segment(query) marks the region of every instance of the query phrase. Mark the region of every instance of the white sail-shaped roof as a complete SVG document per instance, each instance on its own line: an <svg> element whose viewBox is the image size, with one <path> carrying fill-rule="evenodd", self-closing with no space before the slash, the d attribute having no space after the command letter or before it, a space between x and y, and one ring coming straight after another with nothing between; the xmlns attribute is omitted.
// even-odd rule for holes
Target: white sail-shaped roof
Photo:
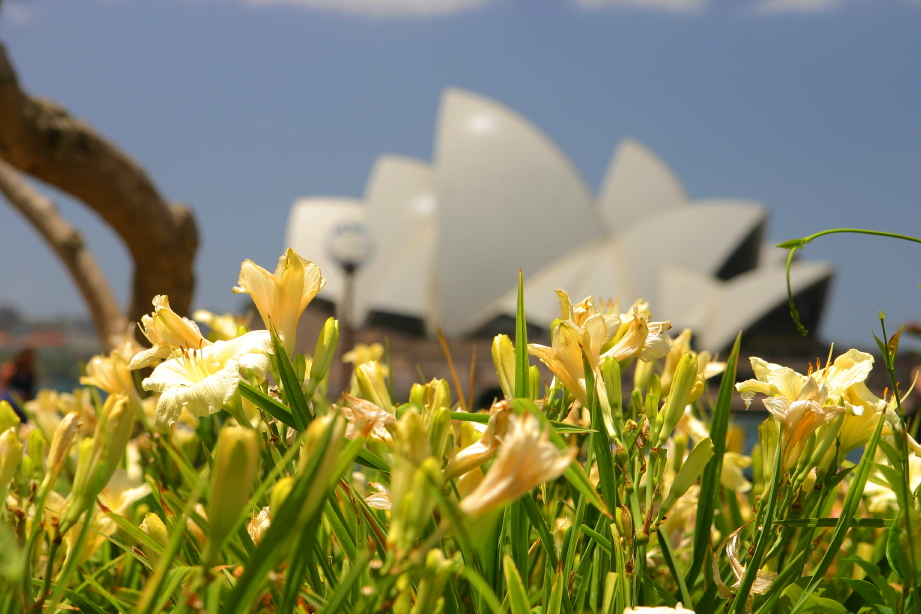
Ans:
<svg viewBox="0 0 921 614"><path fill-rule="evenodd" d="M334 302L338 301L343 291L343 275L340 268L330 255L328 245L334 231L342 222L357 222L364 221L366 207L362 200L340 197L310 197L296 200L290 212L287 230L286 245L320 266L327 283L319 293L319 297Z"/></svg>
<svg viewBox="0 0 921 614"><path fill-rule="evenodd" d="M367 206L366 222L373 230L375 255L361 271L356 288L356 319L362 322L372 309L426 320L429 316L431 284L434 265L438 202L433 171L427 162L399 156L384 155L377 159L366 188L365 199Z"/></svg>
<svg viewBox="0 0 921 614"><path fill-rule="evenodd" d="M490 306L506 292L519 267L537 270L564 255L578 243L598 239L603 235L594 210L592 193L569 160L550 139L517 113L485 97L452 88L443 95L435 143L435 156L439 203L439 223L442 230L437 247L438 289L438 316L447 334L459 335L483 324Z"/></svg>
<svg viewBox="0 0 921 614"><path fill-rule="evenodd" d="M759 244L768 210L757 202L725 199L690 200L678 179L661 159L637 141L625 140L618 146L596 201L570 161L549 138L518 114L485 97L452 88L443 95L435 138L434 163L384 154L375 163L362 200L329 197L298 199L291 210L287 243L322 266L328 282L320 296L335 302L342 294L342 273L327 253L332 230L342 221L365 222L373 235L373 256L356 279L356 314L360 322L373 311L418 319L430 333L438 325L449 335L473 334L499 317L515 317L517 269L524 270L526 312L530 323L545 327L560 314L555 289L566 289L574 301L593 294L600 299L620 299L623 309L639 298L649 300L656 319L670 319L676 328L692 327L699 349L719 350L786 300L784 251ZM833 274L830 265L797 261L790 277L796 293L825 282Z"/></svg>
<svg viewBox="0 0 921 614"><path fill-rule="evenodd" d="M598 199L599 209L609 232L616 234L626 231L643 218L685 205L687 200L686 192L678 179L661 159L646 147L632 139L624 139L618 146L610 162Z"/></svg>

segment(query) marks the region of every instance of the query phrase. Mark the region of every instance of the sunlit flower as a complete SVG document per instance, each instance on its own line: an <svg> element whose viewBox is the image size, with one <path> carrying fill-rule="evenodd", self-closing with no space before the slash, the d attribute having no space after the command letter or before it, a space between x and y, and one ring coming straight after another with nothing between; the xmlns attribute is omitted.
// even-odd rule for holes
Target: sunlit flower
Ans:
<svg viewBox="0 0 921 614"><path fill-rule="evenodd" d="M867 499L867 507L870 512L876 514L881 514L890 509L898 509L898 501L897 496L883 476L877 473L871 475L871 479L867 481L864 490L864 495ZM910 490L913 494L921 485L921 458L914 452L910 452L907 458Z"/></svg>
<svg viewBox="0 0 921 614"><path fill-rule="evenodd" d="M513 410L509 404L503 401L493 405L490 411L490 418L485 430L477 441L461 449L448 464L445 470L445 478L450 479L462 475L481 465L498 453L500 446L512 423Z"/></svg>
<svg viewBox="0 0 921 614"><path fill-rule="evenodd" d="M661 358L667 354L671 346L671 339L664 333L672 327L669 321L650 323L648 315L642 312L638 307L634 306L626 333L620 339L610 350L606 351L602 357L612 356L619 362L635 356L646 362Z"/></svg>
<svg viewBox="0 0 921 614"><path fill-rule="evenodd" d="M140 326L143 333L150 343L152 347L136 354L127 366L131 370L150 366L168 358L175 349L199 349L211 343L203 338L196 323L175 313L169 306L168 297L164 295L157 295L152 302L155 308L153 315L142 315Z"/></svg>
<svg viewBox="0 0 921 614"><path fill-rule="evenodd" d="M193 318L210 329L209 336L214 340L229 340L236 337L238 329L243 323L243 319L231 313L218 314L202 309L198 309L193 314Z"/></svg>
<svg viewBox="0 0 921 614"><path fill-rule="evenodd" d="M796 464L810 435L820 426L845 410L842 406L824 405L827 393L824 387L820 387L811 376L793 401L785 396L775 396L762 400L765 406L782 426L783 469L788 470Z"/></svg>
<svg viewBox="0 0 921 614"><path fill-rule="evenodd" d="M393 428L397 422L395 416L369 401L357 398L347 393L343 393L349 405L339 408L348 421L345 437L351 439L366 432L371 437L383 441L391 441L392 437L388 427Z"/></svg>
<svg viewBox="0 0 921 614"><path fill-rule="evenodd" d="M280 258L274 273L270 273L250 260L243 261L237 287L233 288L236 293L249 293L266 326L274 329L282 340L286 351L290 356L294 350L298 320L306 307L327 281L322 276L319 266L301 257L289 248Z"/></svg>
<svg viewBox="0 0 921 614"><path fill-rule="evenodd" d="M271 337L267 331L254 331L229 341L218 341L199 350L185 350L177 357L157 365L150 377L143 381L144 390L161 392L156 411L157 423L173 424L177 419L184 407L194 415L203 416L220 411L231 399L237 391L239 383L248 372L259 378L264 378L269 366L268 354L272 351Z"/></svg>
<svg viewBox="0 0 921 614"><path fill-rule="evenodd" d="M723 487L738 493L744 493L750 491L753 484L744 477L743 470L751 466L752 462L751 457L734 452L727 451L724 455L722 464L720 482Z"/></svg>
<svg viewBox="0 0 921 614"><path fill-rule="evenodd" d="M141 348L130 336L123 336L120 343L111 350L108 355L94 355L85 365L86 375L80 378L80 383L86 385L92 385L109 394L126 393L135 411L140 412L140 398L136 389L133 374L129 371L128 366L131 360Z"/></svg>
<svg viewBox="0 0 921 614"><path fill-rule="evenodd" d="M556 478L567 469L575 457L577 450L562 451L549 441L549 433L541 428L540 420L529 414L509 417L512 422L509 433L505 437L496 459L483 480L474 491L460 502L461 509L470 516L477 516L489 510L500 507L517 499L540 484Z"/></svg>
<svg viewBox="0 0 921 614"><path fill-rule="evenodd" d="M528 352L540 359L560 380L566 387L583 405L587 405L587 395L585 385L585 375L581 345L583 333L582 329L568 320L564 320L551 332L551 347L535 344L528 344Z"/></svg>

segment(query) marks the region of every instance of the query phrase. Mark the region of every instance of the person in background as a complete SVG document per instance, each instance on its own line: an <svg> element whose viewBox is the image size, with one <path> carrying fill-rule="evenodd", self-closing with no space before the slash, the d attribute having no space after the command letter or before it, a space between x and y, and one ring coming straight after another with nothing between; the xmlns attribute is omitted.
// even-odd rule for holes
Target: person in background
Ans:
<svg viewBox="0 0 921 614"><path fill-rule="evenodd" d="M20 352L10 360L0 365L0 400L8 400L23 422L28 421L22 408L22 404L34 398L35 388L34 350L30 347Z"/></svg>

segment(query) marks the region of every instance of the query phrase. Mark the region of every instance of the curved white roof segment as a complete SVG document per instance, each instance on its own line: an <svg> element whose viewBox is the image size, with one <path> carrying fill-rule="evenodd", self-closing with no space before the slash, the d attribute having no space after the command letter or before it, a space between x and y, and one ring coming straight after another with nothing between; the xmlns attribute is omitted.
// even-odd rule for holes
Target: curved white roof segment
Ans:
<svg viewBox="0 0 921 614"><path fill-rule="evenodd" d="M429 332L438 324L450 335L472 334L499 316L515 316L517 268L525 271L526 310L530 323L546 326L559 315L555 288L566 289L575 301L592 294L600 298L620 298L622 308L640 297L650 301L655 318L669 318L676 328L691 327L699 349L719 350L786 300L783 253L758 244L768 213L763 205L751 201L719 199L692 201L670 169L652 152L634 140L623 140L614 155L597 201L572 163L549 138L521 116L491 100L463 90L449 89L443 95L436 133L434 163L393 155L381 155L374 165L363 200L328 197L298 199L292 208L288 226L287 244L322 267L328 282L320 296L335 302L342 293L342 273L328 255L328 242L334 228L343 221L364 221L371 229L374 245L371 261L359 272L356 282L356 314L360 322L374 311L420 319ZM827 264L794 262L791 278L796 293L825 282L834 272Z"/></svg>
<svg viewBox="0 0 921 614"><path fill-rule="evenodd" d="M439 223L444 231L437 242L438 289L438 317L447 335L458 335L481 326L489 306L507 291L511 272L519 268L534 270L549 264L572 249L575 243L601 238L602 234L594 208L592 193L574 166L550 139L517 113L485 97L451 88L443 94L435 142L435 161L439 201Z"/></svg>

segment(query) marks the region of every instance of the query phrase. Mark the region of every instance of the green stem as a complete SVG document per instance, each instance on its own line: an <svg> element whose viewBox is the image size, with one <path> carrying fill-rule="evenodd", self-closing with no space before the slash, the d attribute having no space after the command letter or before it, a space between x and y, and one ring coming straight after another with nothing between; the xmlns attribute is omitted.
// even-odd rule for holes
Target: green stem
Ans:
<svg viewBox="0 0 921 614"><path fill-rule="evenodd" d="M846 233L879 236L921 243L921 238L882 231L877 231L862 229L842 228L822 231L809 236L780 243L777 247L789 250L786 268L786 279L790 314L800 333L805 337L809 332L802 324L795 303L791 285L790 274L794 253L815 239L826 235Z"/></svg>

